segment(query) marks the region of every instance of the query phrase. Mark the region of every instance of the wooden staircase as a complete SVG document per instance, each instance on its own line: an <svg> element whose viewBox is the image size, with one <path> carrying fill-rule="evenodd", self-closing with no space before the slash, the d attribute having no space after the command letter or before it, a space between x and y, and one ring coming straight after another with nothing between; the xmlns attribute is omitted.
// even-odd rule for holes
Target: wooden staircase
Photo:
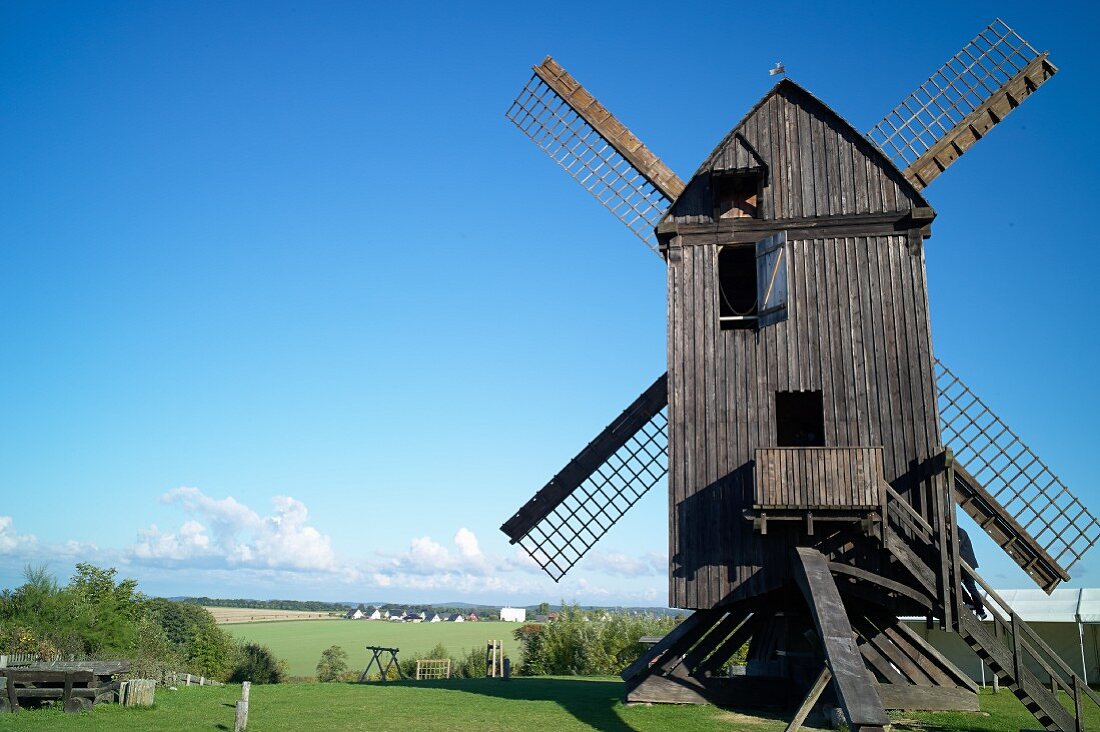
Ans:
<svg viewBox="0 0 1100 732"><path fill-rule="evenodd" d="M946 538L954 533L949 523L944 530L937 531L892 490L888 505L889 523L883 527L882 538L886 547L929 597L936 598L928 611L944 620L945 628L959 633L964 640L1046 729L1067 732L1084 732L1081 704L1086 696L1100 707L1100 695L1088 687L1061 659L973 570L955 556L944 558L945 554L952 554L951 545ZM949 564L958 569L954 577L971 576L983 588L992 616L992 624L988 627L963 604L955 581L946 584L938 572ZM1073 710L1068 709L1059 698L1058 691L1066 691L1073 703ZM1031 670L1030 665L1038 665L1045 675L1045 680Z"/></svg>

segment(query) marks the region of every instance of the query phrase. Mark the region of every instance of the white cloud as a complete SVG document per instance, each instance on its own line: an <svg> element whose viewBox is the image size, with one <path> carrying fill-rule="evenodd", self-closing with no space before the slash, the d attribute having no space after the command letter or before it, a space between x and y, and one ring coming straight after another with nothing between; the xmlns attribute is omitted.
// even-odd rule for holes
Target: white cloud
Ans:
<svg viewBox="0 0 1100 732"><path fill-rule="evenodd" d="M218 560L230 566L241 566L310 571L334 571L338 569L330 538L308 524L308 510L302 502L287 496L273 497L274 513L264 517L232 497L215 499L192 487L180 487L168 492L161 497L162 502L179 505L189 514L205 520L210 528L194 518L186 521L176 530L163 532L155 525L138 532L138 539L131 550L137 559L182 562L201 560Z"/></svg>
<svg viewBox="0 0 1100 732"><path fill-rule="evenodd" d="M666 574L668 565L667 557L653 552L640 556L633 556L620 553L610 552L606 553L596 552L585 559L587 569L596 571L615 576L626 577L637 577Z"/></svg>
<svg viewBox="0 0 1100 732"><path fill-rule="evenodd" d="M141 559L164 559L180 561L202 556L210 556L215 552L204 525L192 520L184 523L177 532L161 532L155 524L144 530L139 530L139 539L133 548L134 555Z"/></svg>
<svg viewBox="0 0 1100 732"><path fill-rule="evenodd" d="M14 528L13 519L9 516L0 516L0 554L7 554L16 553L25 550L38 544L36 537L32 535L17 533Z"/></svg>
<svg viewBox="0 0 1100 732"><path fill-rule="evenodd" d="M479 558L482 556L478 541L473 532L463 526L459 529L454 538L454 542L464 558L471 559Z"/></svg>
<svg viewBox="0 0 1100 732"><path fill-rule="evenodd" d="M11 516L0 516L0 557L8 565L29 560L55 559L104 562L149 579L185 592L215 583L255 592L257 587L278 588L296 587L301 593L352 591L365 597L383 589L395 601L405 593L425 595L443 602L444 595L484 601L490 597L523 602L565 598L586 602L659 602L664 593L663 582L645 582L646 577L664 577L668 560L655 552L639 556L612 551L591 553L560 583L555 583L541 569L536 560L518 545L500 553L484 550L476 532L465 526L458 528L448 542L425 535L413 537L404 552L377 552L364 558L362 550L339 557L327 535L311 523L307 505L290 496L275 496L265 514L229 496L216 498L195 487L180 487L164 493L160 501L182 512L177 524L152 524L138 531L135 541L123 550L71 540L57 544L42 544L33 535L17 533Z"/></svg>

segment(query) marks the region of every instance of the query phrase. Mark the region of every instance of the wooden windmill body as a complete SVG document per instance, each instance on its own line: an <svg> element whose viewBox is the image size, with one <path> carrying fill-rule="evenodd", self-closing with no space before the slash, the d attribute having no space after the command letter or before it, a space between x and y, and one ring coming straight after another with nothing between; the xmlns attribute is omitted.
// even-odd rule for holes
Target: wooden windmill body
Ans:
<svg viewBox="0 0 1100 732"><path fill-rule="evenodd" d="M1067 570L1100 536L1100 523L984 404L933 355L923 251L934 213L920 191L1057 70L998 19L865 136L794 81L781 80L718 145L685 184L552 59L545 60L509 113L509 118L666 260L668 267L668 370L501 528L557 581L638 499L667 476L669 503L669 605L696 612L623 673L628 701L779 703L797 687L808 693L795 726L822 693L832 696L854 728L886 728L886 709L977 709L976 688L971 680L898 620L898 615L922 615L963 637L1050 730L1079 728L1080 712L1067 713L1050 688L1100 701L959 558L955 506L967 511L1047 592L1069 577ZM967 576L982 584L994 615L992 629L978 621L958 585ZM748 641L747 673L731 678L721 674L727 660Z"/></svg>

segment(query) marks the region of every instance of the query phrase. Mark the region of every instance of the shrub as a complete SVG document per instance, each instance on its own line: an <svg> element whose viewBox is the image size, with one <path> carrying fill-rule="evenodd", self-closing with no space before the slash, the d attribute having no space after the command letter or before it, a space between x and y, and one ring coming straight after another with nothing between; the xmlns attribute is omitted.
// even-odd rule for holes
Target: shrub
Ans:
<svg viewBox="0 0 1100 732"><path fill-rule="evenodd" d="M229 677L229 681L236 683L247 681L257 684L275 684L280 683L286 678L285 662L277 659L268 647L255 643L245 643L240 650L240 656Z"/></svg>
<svg viewBox="0 0 1100 732"><path fill-rule="evenodd" d="M461 657L453 661L452 666L452 675L459 678L483 678L486 674L486 653L484 648L475 648L470 649Z"/></svg>
<svg viewBox="0 0 1100 732"><path fill-rule="evenodd" d="M639 638L646 635L663 636L678 624L673 618L643 616L624 613L605 613L601 619L589 621L577 606L567 607L563 605L558 620L548 625L524 624L513 633L523 648L523 667L514 671L526 675L564 674L603 675L618 674L646 651Z"/></svg>
<svg viewBox="0 0 1100 732"><path fill-rule="evenodd" d="M316 668L317 680L321 682L330 682L343 680L348 670L348 654L339 645L334 645L322 652L321 658Z"/></svg>

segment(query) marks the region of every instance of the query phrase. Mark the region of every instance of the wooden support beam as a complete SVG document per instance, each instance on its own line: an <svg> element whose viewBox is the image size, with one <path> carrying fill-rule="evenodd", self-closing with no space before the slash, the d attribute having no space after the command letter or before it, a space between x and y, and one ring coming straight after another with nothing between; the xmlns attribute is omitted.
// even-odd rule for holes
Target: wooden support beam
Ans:
<svg viewBox="0 0 1100 732"><path fill-rule="evenodd" d="M685 183L618 120L551 57L547 56L541 64L533 67L533 71L564 100L655 187L671 201L675 201L685 188Z"/></svg>
<svg viewBox="0 0 1100 732"><path fill-rule="evenodd" d="M913 711L980 711L977 693L964 689L953 687L945 687L887 684L877 684L876 688L886 708Z"/></svg>
<svg viewBox="0 0 1100 732"><path fill-rule="evenodd" d="M925 187L988 132L1017 106L1057 72L1057 68L1049 61L1048 53L1043 52L950 130L903 172L904 176L919 190Z"/></svg>
<svg viewBox="0 0 1100 732"><path fill-rule="evenodd" d="M654 661L667 652L676 651L684 652L689 648L719 621L724 612L724 610L697 610L677 626L619 675L625 682L647 670Z"/></svg>
<svg viewBox="0 0 1100 732"><path fill-rule="evenodd" d="M927 608L932 608L932 600L925 594L909 586L863 569L838 562L828 562L828 569L835 574L840 574L877 585L882 588L911 599Z"/></svg>
<svg viewBox="0 0 1100 732"><path fill-rule="evenodd" d="M855 642L854 635L838 590L833 580L824 556L818 550L799 546L795 551L792 569L794 577L805 598L822 644L839 701L852 729L885 728L890 722Z"/></svg>
<svg viewBox="0 0 1100 732"><path fill-rule="evenodd" d="M827 665L822 670L786 729L786 732L797 732L800 728L832 678L832 675Z"/></svg>

